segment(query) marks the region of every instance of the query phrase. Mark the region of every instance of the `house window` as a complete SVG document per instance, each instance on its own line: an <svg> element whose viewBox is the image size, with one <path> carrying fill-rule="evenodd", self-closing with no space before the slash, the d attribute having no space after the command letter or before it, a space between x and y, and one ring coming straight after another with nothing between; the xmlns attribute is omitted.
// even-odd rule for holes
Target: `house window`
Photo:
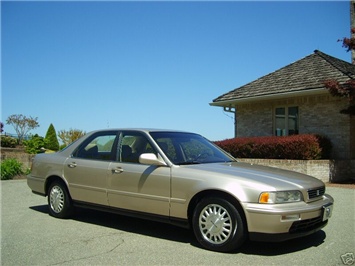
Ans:
<svg viewBox="0 0 355 266"><path fill-rule="evenodd" d="M299 133L299 116L298 107L279 107L275 109L275 135L277 136L281 136L294 135Z"/></svg>

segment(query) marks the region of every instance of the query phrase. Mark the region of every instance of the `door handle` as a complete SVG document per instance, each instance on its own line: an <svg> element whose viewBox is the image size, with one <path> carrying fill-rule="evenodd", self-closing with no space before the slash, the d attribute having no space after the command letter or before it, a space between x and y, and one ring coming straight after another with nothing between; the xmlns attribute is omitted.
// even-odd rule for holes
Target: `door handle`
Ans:
<svg viewBox="0 0 355 266"><path fill-rule="evenodd" d="M78 165L74 162L70 163L68 165L69 168L74 168Z"/></svg>
<svg viewBox="0 0 355 266"><path fill-rule="evenodd" d="M116 167L118 168L113 168L112 171L113 174L119 174L123 172L123 169L120 167Z"/></svg>

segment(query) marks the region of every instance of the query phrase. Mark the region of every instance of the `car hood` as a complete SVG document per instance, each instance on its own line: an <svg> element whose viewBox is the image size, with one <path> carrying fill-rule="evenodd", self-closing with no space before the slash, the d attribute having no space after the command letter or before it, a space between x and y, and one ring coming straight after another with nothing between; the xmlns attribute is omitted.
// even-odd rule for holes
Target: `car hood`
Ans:
<svg viewBox="0 0 355 266"><path fill-rule="evenodd" d="M212 175L216 178L226 178L236 180L242 184L250 186L262 186L266 189L273 190L306 189L325 186L322 181L311 176L292 171L285 170L277 168L238 162L232 162L228 163L218 163L200 164L183 166L191 170L202 171L206 171L206 175L210 176Z"/></svg>

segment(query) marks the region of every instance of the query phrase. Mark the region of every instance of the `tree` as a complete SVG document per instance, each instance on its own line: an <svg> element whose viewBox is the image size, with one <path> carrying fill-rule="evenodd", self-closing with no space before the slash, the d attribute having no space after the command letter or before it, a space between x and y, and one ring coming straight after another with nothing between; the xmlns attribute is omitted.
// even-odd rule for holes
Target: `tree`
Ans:
<svg viewBox="0 0 355 266"><path fill-rule="evenodd" d="M354 116L355 114L355 80L351 79L346 82L342 84L341 84L337 81L333 79L331 79L323 82L324 86L329 90L330 94L337 97L346 98L348 99L349 103L348 107L345 109L340 110L340 113L345 114L349 114L347 115ZM347 50L347 52L351 51L355 51L355 39L354 37L348 38L344 37L342 40L338 40L338 41L342 41L343 45ZM352 34L355 34L355 28L352 28L351 31Z"/></svg>
<svg viewBox="0 0 355 266"><path fill-rule="evenodd" d="M56 132L54 127L52 123L51 123L48 129L45 137L46 143L46 144L45 148L54 151L58 151L59 149L59 144Z"/></svg>
<svg viewBox="0 0 355 266"><path fill-rule="evenodd" d="M65 146L67 146L71 143L78 139L86 134L87 133L81 130L75 129L71 129L68 131L62 130L58 132L58 137L61 139Z"/></svg>
<svg viewBox="0 0 355 266"><path fill-rule="evenodd" d="M4 124L1 122L0 123L0 133L4 132L3 131Z"/></svg>
<svg viewBox="0 0 355 266"><path fill-rule="evenodd" d="M37 120L39 118L35 117L36 118L31 117L26 117L25 115L19 114L12 114L14 115L10 115L6 121L6 123L13 126L18 136L18 143L21 145L25 135L31 130L40 126Z"/></svg>

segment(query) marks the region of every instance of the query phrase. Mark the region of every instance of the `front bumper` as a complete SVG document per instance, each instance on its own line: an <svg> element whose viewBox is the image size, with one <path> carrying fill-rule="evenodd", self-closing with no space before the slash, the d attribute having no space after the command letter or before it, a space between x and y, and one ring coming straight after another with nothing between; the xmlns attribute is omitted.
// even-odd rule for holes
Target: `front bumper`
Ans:
<svg viewBox="0 0 355 266"><path fill-rule="evenodd" d="M251 240L264 241L283 241L311 234L319 230L325 226L332 213L332 211L334 200L330 195L325 194L321 199L310 203L303 202L279 204L264 204L246 203L242 204L244 209L248 226L249 236Z"/></svg>

